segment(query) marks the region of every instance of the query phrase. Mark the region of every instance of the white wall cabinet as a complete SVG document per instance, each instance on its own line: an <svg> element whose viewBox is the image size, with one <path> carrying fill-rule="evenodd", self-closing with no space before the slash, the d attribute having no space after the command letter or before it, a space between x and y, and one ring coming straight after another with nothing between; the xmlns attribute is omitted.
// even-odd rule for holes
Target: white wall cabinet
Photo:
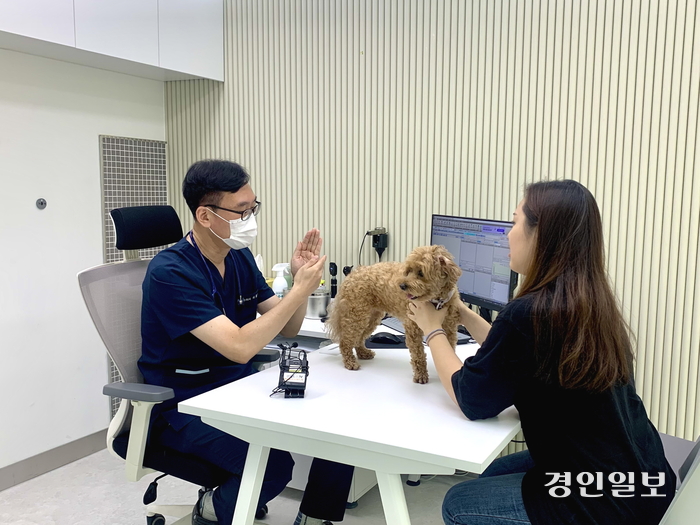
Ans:
<svg viewBox="0 0 700 525"><path fill-rule="evenodd" d="M75 44L77 48L119 58L156 66L159 66L158 49L158 0L120 0L116 2L106 2L102 0L74 0L75 10Z"/></svg>
<svg viewBox="0 0 700 525"><path fill-rule="evenodd" d="M178 80L196 78L205 78L224 81L224 69L223 0L122 0L116 1L90 0L0 0L0 48L6 49L157 80Z"/></svg>
<svg viewBox="0 0 700 525"><path fill-rule="evenodd" d="M159 0L159 20L160 66L174 71L185 71L208 78L224 81L223 5L222 0Z"/></svg>
<svg viewBox="0 0 700 525"><path fill-rule="evenodd" d="M75 46L73 4L73 0L0 0L0 30L67 46Z"/></svg>

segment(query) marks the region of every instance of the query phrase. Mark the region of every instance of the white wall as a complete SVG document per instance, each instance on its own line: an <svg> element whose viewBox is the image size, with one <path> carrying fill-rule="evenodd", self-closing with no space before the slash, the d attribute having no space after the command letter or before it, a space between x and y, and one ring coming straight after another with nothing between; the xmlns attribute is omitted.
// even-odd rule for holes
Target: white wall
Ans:
<svg viewBox="0 0 700 525"><path fill-rule="evenodd" d="M104 429L108 424L108 401L100 392L107 379L107 363L104 348L83 305L76 277L79 270L102 263L101 195L98 134L165 140L163 83L8 51L0 50L0 297L0 468ZM47 209L39 211L34 202L41 197L48 201Z"/></svg>
<svg viewBox="0 0 700 525"><path fill-rule="evenodd" d="M226 83L198 80L166 84L170 200L186 222L191 219L178 187L190 163L203 157L226 157L240 162L250 171L253 188L263 204L255 250L269 263L288 260L297 239L309 228L318 226L324 239L323 251L338 265L376 263L377 255L366 243L360 262L357 256L365 231L379 225L388 228L389 246L382 260L402 260L414 246L428 244L431 213L508 220L521 197L524 183L545 178L574 178L593 192L602 211L610 274L637 339L636 384L653 421L661 431L694 440L700 433L700 214L700 23L698 2L597 0L496 2L479 0L343 1L306 2L231 0L225 2Z"/></svg>

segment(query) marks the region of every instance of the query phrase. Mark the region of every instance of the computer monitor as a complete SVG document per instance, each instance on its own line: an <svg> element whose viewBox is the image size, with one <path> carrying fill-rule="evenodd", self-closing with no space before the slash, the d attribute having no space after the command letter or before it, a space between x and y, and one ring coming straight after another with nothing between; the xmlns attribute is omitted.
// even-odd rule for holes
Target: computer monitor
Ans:
<svg viewBox="0 0 700 525"><path fill-rule="evenodd" d="M511 222L440 215L433 214L432 218L431 235L431 244L445 246L463 271L458 283L458 289L462 300L483 309L500 311L512 299L518 278L516 273L510 270L508 234L512 226Z"/></svg>

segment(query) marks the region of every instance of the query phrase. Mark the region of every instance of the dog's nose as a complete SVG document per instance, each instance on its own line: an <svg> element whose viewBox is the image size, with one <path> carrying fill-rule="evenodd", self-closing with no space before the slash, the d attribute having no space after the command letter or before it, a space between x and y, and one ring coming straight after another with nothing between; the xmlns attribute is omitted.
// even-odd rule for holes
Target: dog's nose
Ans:
<svg viewBox="0 0 700 525"><path fill-rule="evenodd" d="M406 290L406 285L405 283L402 283L398 286L402 289L400 290Z"/></svg>

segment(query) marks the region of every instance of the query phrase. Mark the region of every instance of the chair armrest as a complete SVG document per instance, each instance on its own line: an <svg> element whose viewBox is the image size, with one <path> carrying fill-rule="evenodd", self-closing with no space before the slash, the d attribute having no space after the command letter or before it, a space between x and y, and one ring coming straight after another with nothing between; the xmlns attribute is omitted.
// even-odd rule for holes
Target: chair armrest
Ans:
<svg viewBox="0 0 700 525"><path fill-rule="evenodd" d="M275 349L269 348L264 348L259 352L251 359L251 363L272 363L280 358L280 351Z"/></svg>
<svg viewBox="0 0 700 525"><path fill-rule="evenodd" d="M123 399L117 414L113 419L108 430L108 442L120 433L125 427L129 429L129 433L126 457L126 476L131 481L137 481L147 474L152 473L151 469L144 467L143 462L149 429L151 414L154 405L174 397L174 391L170 388L148 384L115 382L103 386L103 394ZM131 407L131 411L126 408L129 404ZM131 419L127 419L131 413Z"/></svg>
<svg viewBox="0 0 700 525"><path fill-rule="evenodd" d="M170 399L174 398L174 391L170 388L160 386L138 383L132 383L115 382L103 386L103 394L118 398L127 399L134 401L141 401L153 403L161 402Z"/></svg>

